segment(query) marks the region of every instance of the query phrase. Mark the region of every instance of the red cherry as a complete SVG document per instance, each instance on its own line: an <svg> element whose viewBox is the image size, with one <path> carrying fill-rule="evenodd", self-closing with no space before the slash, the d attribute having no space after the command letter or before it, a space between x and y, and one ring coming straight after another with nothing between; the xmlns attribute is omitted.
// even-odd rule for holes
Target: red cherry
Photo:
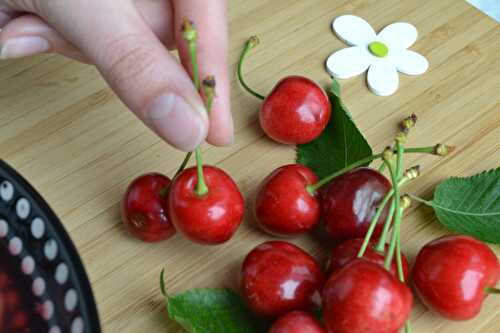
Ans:
<svg viewBox="0 0 500 333"><path fill-rule="evenodd" d="M353 238L363 238L368 230L371 220L375 213L378 206L387 192L391 189L391 184L386 177L377 171L370 168L359 168L335 178L327 187L322 194L322 202L326 231L331 238L338 240L343 240ZM389 204L382 212L372 237L377 238L381 232L388 213Z"/></svg>
<svg viewBox="0 0 500 333"><path fill-rule="evenodd" d="M186 169L177 176L171 186L168 200L171 219L177 230L193 241L202 244L221 244L231 238L241 223L244 211L244 200L235 182L221 169L211 166L204 166L203 171L205 182L209 190L207 194L201 197L196 194L195 190L197 182L197 172L195 167Z"/></svg>
<svg viewBox="0 0 500 333"><path fill-rule="evenodd" d="M130 184L122 201L122 219L126 228L132 235L141 240L148 242L155 242L167 239L176 233L174 227L170 221L166 207L166 196L161 196L161 191L165 189L171 182L169 178L163 175L156 173L149 173L141 176L137 178Z"/></svg>
<svg viewBox="0 0 500 333"><path fill-rule="evenodd" d="M353 260L357 258L357 255L362 245L364 240L360 238L354 239L347 240L337 246L332 250L328 267L328 273L330 274L346 265ZM363 258L374 263L378 264L383 267L384 265L384 254L375 250L376 242L370 242L363 256ZM404 278L405 276L405 281L408 281L409 277L408 262L406 257L403 253L401 257ZM394 259L391 266L391 273L398 278L396 259ZM386 243L385 248L385 252L390 247Z"/></svg>
<svg viewBox="0 0 500 333"><path fill-rule="evenodd" d="M254 212L258 225L268 233L280 236L294 236L305 233L310 230L318 223L320 216L320 206L318 200L306 190L307 185L312 184L318 181L316 175L308 168L300 164L289 164L281 167L275 170L263 180L259 187L254 205Z"/></svg>
<svg viewBox="0 0 500 333"><path fill-rule="evenodd" d="M326 331L321 325L313 316L308 313L301 311L292 311L282 316L275 321L271 327L268 333L326 333Z"/></svg>
<svg viewBox="0 0 500 333"><path fill-rule="evenodd" d="M413 299L410 289L382 267L364 259L356 259L332 274L325 285L323 292L323 317L328 333L377 333L398 332L408 318L412 307Z"/></svg>
<svg viewBox="0 0 500 333"><path fill-rule="evenodd" d="M418 254L413 270L413 281L420 299L430 308L449 319L456 320L465 320L473 318L479 313L482 304L487 295L484 288L494 287L500 276L500 264L494 252L485 244L471 237L465 236L447 236L436 239L424 246Z"/></svg>
<svg viewBox="0 0 500 333"><path fill-rule="evenodd" d="M320 292L324 279L320 266L314 258L298 247L290 243L282 241L268 241L256 247L248 254L243 262L241 280L242 294L250 308L258 315L266 317L275 317L294 310L306 310L320 303Z"/></svg>
<svg viewBox="0 0 500 333"><path fill-rule="evenodd" d="M281 143L288 144L299 144L311 141L318 137L326 126L331 116L331 108L328 97L322 88L314 82L307 78L298 76L290 76L279 81L272 91L265 99L262 105L259 116L261 126L265 133L271 138Z"/></svg>

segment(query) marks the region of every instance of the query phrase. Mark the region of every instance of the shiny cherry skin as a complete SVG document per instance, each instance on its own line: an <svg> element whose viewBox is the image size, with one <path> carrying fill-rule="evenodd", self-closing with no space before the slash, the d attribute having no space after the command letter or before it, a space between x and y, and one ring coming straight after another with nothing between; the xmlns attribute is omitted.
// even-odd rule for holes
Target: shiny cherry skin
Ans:
<svg viewBox="0 0 500 333"><path fill-rule="evenodd" d="M422 248L417 256L413 271L413 281L418 295L426 306L445 317L452 320L467 320L476 316L480 311L483 302L487 295L485 288L493 288L500 278L500 265L495 253L485 244L469 236L456 235L442 237L430 242Z"/></svg>
<svg viewBox="0 0 500 333"><path fill-rule="evenodd" d="M156 242L167 239L176 233L175 229L170 220L167 208L167 195L162 195L162 191L170 185L171 181L168 177L157 173L149 173L136 178L129 186L122 201L121 210L122 216L122 220L127 230L135 237L146 242Z"/></svg>
<svg viewBox="0 0 500 333"><path fill-rule="evenodd" d="M331 115L331 108L328 97L324 90L317 84L308 78L297 76L288 76L278 82L272 91L265 99L262 105L259 115L260 124L264 132L271 138L278 142L286 144L299 144L306 143L313 140L319 136L328 123Z"/></svg>
<svg viewBox="0 0 500 333"><path fill-rule="evenodd" d="M357 258L357 255L362 245L364 240L360 238L347 240L336 246L331 253L327 271L330 274ZM374 263L378 264L383 267L384 265L384 254L375 250L376 242L371 241L369 244L363 256L363 258ZM402 263L403 273L406 282L409 278L408 262L406 256L402 253L401 259ZM396 259L394 259L391 266L391 273L398 278ZM389 248L388 244L385 245L385 252Z"/></svg>
<svg viewBox="0 0 500 333"><path fill-rule="evenodd" d="M368 230L372 217L374 216L377 208L385 195L391 189L391 184L387 178L377 171L370 168L359 168L335 178L322 192L322 199L323 215L327 234L333 239L338 240L344 240L354 238L363 238ZM379 219L372 237L375 239L380 235L389 210L389 205L386 205Z"/></svg>
<svg viewBox="0 0 500 333"><path fill-rule="evenodd" d="M282 241L268 241L254 248L246 257L242 265L241 278L241 287L242 295L251 310L256 314L263 317L273 318L294 310L307 310L320 303L320 292L324 281L324 277L320 265L314 258L298 247L290 243Z"/></svg>
<svg viewBox="0 0 500 333"><path fill-rule="evenodd" d="M208 188L208 193L202 196L198 196L195 191L197 183L197 172L195 167L185 169L173 180L168 198L168 204L171 220L177 230L189 239L200 244L214 245L226 242L233 236L241 223L244 212L244 199L236 183L222 170L213 166L203 166L203 171L205 182Z"/></svg>
<svg viewBox="0 0 500 333"><path fill-rule="evenodd" d="M269 333L326 333L326 331L316 319L310 314L306 312L300 311L292 311L278 318L273 324L268 332Z"/></svg>
<svg viewBox="0 0 500 333"><path fill-rule="evenodd" d="M403 283L379 265L364 259L356 259L333 273L328 280L323 290L323 318L328 333L387 333L398 332L408 318L413 304L413 299L411 291L407 285Z"/></svg>
<svg viewBox="0 0 500 333"><path fill-rule="evenodd" d="M258 189L254 203L254 213L258 225L265 231L271 234L279 236L296 236L307 232L313 228L319 221L320 217L320 205L316 197L310 194L306 189L307 185L315 183L319 180L312 170L300 164L290 164L278 168L263 180Z"/></svg>

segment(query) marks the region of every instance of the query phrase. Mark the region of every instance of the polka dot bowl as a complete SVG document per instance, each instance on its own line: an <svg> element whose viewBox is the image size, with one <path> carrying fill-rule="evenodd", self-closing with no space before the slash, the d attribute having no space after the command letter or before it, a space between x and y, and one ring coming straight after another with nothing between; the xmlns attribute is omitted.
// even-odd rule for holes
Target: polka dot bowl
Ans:
<svg viewBox="0 0 500 333"><path fill-rule="evenodd" d="M89 281L77 251L60 221L40 195L24 179L0 159L0 332L97 333L101 332L97 310Z"/></svg>

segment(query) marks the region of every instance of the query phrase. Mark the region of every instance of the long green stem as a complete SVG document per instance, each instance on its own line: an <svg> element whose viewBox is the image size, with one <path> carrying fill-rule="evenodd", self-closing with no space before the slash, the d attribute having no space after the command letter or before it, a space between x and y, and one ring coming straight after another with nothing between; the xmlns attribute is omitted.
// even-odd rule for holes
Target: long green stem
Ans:
<svg viewBox="0 0 500 333"><path fill-rule="evenodd" d="M386 241L395 212L395 201L393 200L390 207L381 235L375 248L375 250L381 253L385 253L385 245ZM411 179L414 179L407 175L403 177L402 177L398 184L400 188L403 185ZM414 174L418 176L418 171ZM393 188L390 190L394 192L394 189Z"/></svg>
<svg viewBox="0 0 500 333"><path fill-rule="evenodd" d="M394 222L393 234L391 240L388 253L386 255L384 263L384 267L389 270L396 246L396 241L398 236L400 232L400 227L403 210L400 206L400 192L397 175L401 173L402 161L400 157L403 153L403 149L402 145L400 141L396 140L397 160L397 165L395 171L392 163L387 163L390 173L391 177L391 181L394 189L394 203L396 211Z"/></svg>
<svg viewBox="0 0 500 333"><path fill-rule="evenodd" d="M255 36L251 36L246 42L243 50L240 56L237 67L237 76L240 83L247 92L258 98L262 100L266 97L258 93L248 86L245 81L243 76L242 69L243 63L249 51L258 44L258 38Z"/></svg>
<svg viewBox="0 0 500 333"><path fill-rule="evenodd" d="M192 73L192 77L194 84L196 88L200 93L201 87L199 75L199 71L197 57L197 32L192 22L185 18L182 27L182 33L183 37L187 43L191 63ZM198 196L202 196L208 193L208 188L205 181L203 171L203 166L202 155L200 147L197 147L195 151L196 160L197 168L197 183L195 191ZM188 159L187 155L185 159Z"/></svg>
<svg viewBox="0 0 500 333"><path fill-rule="evenodd" d="M397 236L396 243L396 261L398 276L401 282L404 282L405 280L404 273L402 265L401 245L401 235L399 234L395 236Z"/></svg>
<svg viewBox="0 0 500 333"><path fill-rule="evenodd" d="M359 251L358 252L357 257L360 258L363 256L369 243L376 226L382 212L394 193L392 189L388 192L387 192L377 209L375 214L372 219L370 223L369 228L366 234L362 245Z"/></svg>
<svg viewBox="0 0 500 333"><path fill-rule="evenodd" d="M328 183L335 178L341 175L350 171L355 168L365 165L376 159L382 158L382 153L378 153L355 162L328 176L327 176L316 183L307 186L307 191L312 195L320 188ZM403 152L407 154L410 153L414 153L433 154L434 146L429 147L421 147L407 148L403 148Z"/></svg>

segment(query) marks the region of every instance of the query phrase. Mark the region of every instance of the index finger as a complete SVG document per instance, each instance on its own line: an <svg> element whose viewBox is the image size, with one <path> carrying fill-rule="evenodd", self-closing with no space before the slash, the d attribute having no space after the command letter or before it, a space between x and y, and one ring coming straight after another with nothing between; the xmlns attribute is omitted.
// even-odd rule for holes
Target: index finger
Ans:
<svg viewBox="0 0 500 333"><path fill-rule="evenodd" d="M210 126L207 141L215 145L230 145L233 141L233 122L230 110L230 89L228 63L228 33L227 0L210 1L188 0L172 0L175 22L174 26L176 39L181 61L187 71L191 73L190 59L186 43L182 38L181 27L183 19L186 18L193 22L198 32L198 61L201 80L210 75L214 75L216 82L216 96L210 116Z"/></svg>

